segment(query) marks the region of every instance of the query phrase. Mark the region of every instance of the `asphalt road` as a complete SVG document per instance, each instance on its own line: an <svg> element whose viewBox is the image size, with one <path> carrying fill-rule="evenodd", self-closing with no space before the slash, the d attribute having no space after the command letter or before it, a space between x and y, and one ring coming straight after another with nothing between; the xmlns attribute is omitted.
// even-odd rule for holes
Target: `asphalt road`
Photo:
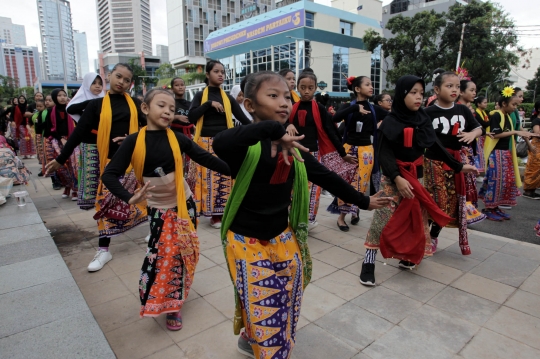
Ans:
<svg viewBox="0 0 540 359"><path fill-rule="evenodd" d="M502 222L496 222L487 219L477 224L471 226L468 228L484 232L510 238L517 240L536 244L540 244L540 237L536 236L536 232L533 230L540 217L540 200L532 200L521 196L517 198L518 205L509 210L504 211L511 215L511 220L507 220ZM479 208L483 209L483 203L479 200ZM536 192L540 195L540 190ZM482 184L478 183L479 187Z"/></svg>

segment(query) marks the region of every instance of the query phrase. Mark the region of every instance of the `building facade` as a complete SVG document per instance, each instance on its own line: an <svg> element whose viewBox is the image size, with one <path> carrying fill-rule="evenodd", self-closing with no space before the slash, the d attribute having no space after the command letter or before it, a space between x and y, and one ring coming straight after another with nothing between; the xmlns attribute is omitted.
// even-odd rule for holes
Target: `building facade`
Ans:
<svg viewBox="0 0 540 359"><path fill-rule="evenodd" d="M168 46L164 45L157 44L156 47L156 56L161 58L161 63L169 63L169 51Z"/></svg>
<svg viewBox="0 0 540 359"><path fill-rule="evenodd" d="M24 25L13 24L11 18L4 17L0 17L0 43L12 44L16 45L27 46L26 40L25 29Z"/></svg>
<svg viewBox="0 0 540 359"><path fill-rule="evenodd" d="M6 76L13 78L17 81L19 87L33 86L41 77L39 59L39 52L37 47L20 46L10 44L0 43L0 74Z"/></svg>
<svg viewBox="0 0 540 359"><path fill-rule="evenodd" d="M226 67L226 80L223 87L227 92L234 84L239 84L246 75L260 71L279 71L285 68L291 68L298 75L306 67L312 68L317 76L319 89L325 91L335 98L349 98L346 79L350 76L370 75L372 53L367 51L361 38L367 29L381 31L380 24L376 17L372 17L330 7L304 0L274 10L211 33L204 43L207 58L219 59ZM380 8L375 13L380 15Z"/></svg>
<svg viewBox="0 0 540 359"><path fill-rule="evenodd" d="M96 0L96 4L98 17L98 24L100 43L100 51L104 53L139 53L143 52L148 55L152 55L151 21L149 0Z"/></svg>
<svg viewBox="0 0 540 359"><path fill-rule="evenodd" d="M75 53L70 2L66 0L37 0L38 11L42 48L44 78L47 80L62 80L71 81L75 81L77 77Z"/></svg>
<svg viewBox="0 0 540 359"><path fill-rule="evenodd" d="M79 32L78 30L74 30L74 37L75 53L77 68L77 78L82 79L86 73L90 72L89 67L89 62L87 41L87 37L85 32Z"/></svg>

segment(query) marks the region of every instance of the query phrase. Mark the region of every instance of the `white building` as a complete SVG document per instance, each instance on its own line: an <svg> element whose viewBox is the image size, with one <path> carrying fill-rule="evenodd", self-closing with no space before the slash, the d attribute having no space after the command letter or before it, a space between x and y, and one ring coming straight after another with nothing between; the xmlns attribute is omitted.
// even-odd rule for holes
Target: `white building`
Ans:
<svg viewBox="0 0 540 359"><path fill-rule="evenodd" d="M41 78L39 52L37 47L32 47L15 45L0 43L0 74L6 76L16 79L18 82L18 86L23 87L29 86L32 87Z"/></svg>
<svg viewBox="0 0 540 359"><path fill-rule="evenodd" d="M44 78L47 80L64 80L64 73L66 81L73 81L77 80L76 64L70 3L68 0L37 0L42 48Z"/></svg>
<svg viewBox="0 0 540 359"><path fill-rule="evenodd" d="M96 4L98 17L98 24L100 43L100 51L104 53L137 53L144 52L147 56L152 54L151 24L149 0L96 0Z"/></svg>
<svg viewBox="0 0 540 359"><path fill-rule="evenodd" d="M533 48L529 50L530 52L530 56L522 57L518 66L512 69L510 75L514 75L516 77L516 81L515 85L524 89L527 85L527 81L533 79L536 72L540 66L540 48ZM527 67L523 68L524 64ZM536 92L540 91L538 88ZM527 59L529 61L526 63Z"/></svg>
<svg viewBox="0 0 540 359"><path fill-rule="evenodd" d="M26 46L27 45L26 40L25 29L24 25L13 24L11 18L4 17L0 17L0 42L10 44Z"/></svg>
<svg viewBox="0 0 540 359"><path fill-rule="evenodd" d="M89 67L89 62L87 41L87 37L85 32L79 32L78 30L74 30L74 35L75 53L77 68L77 75L78 79L82 79L86 73L90 72Z"/></svg>
<svg viewBox="0 0 540 359"><path fill-rule="evenodd" d="M169 51L168 46L164 45L157 44L156 47L156 56L161 58L161 63L169 63Z"/></svg>

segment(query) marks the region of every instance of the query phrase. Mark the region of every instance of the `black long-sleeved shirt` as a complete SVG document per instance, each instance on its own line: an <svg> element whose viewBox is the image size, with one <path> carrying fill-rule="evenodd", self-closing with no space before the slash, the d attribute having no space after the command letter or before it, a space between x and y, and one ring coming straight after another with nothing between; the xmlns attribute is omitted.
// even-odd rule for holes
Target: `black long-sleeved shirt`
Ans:
<svg viewBox="0 0 540 359"><path fill-rule="evenodd" d="M282 233L288 227L288 208L291 203L291 195L294 177L294 163L284 184L269 184L278 164L278 156L271 158L271 141L280 139L286 133L283 127L278 121L263 121L249 126L242 126L219 133L214 139L213 146L214 152L230 166L232 178L236 178L249 147L261 141L261 155L248 189L235 218L230 228L233 232L263 240L268 240ZM310 153L302 152L309 181L321 186L349 203L355 204L364 209L369 208L369 197L365 196L357 191L340 177L321 164Z"/></svg>
<svg viewBox="0 0 540 359"><path fill-rule="evenodd" d="M363 106L364 110L371 111L368 101L360 101L353 105L347 104L342 105L333 117L333 122L338 123L344 120L347 124L348 116L352 114L351 120L348 122L348 126L343 130L347 131L347 138L346 143L355 146L368 146L372 144L371 137L377 129L373 121L373 114L370 113L365 115L359 112L360 106L361 104ZM389 113L377 105L373 105L375 112L375 117L377 123L383 120L386 116ZM357 122L362 122L362 128L360 132L357 132Z"/></svg>
<svg viewBox="0 0 540 359"><path fill-rule="evenodd" d="M83 113L74 131L63 148L62 152L56 159L58 163L64 164L67 159L73 152L76 146L81 143L96 144L97 138L97 132L99 125L103 98L99 98L90 101ZM129 133L130 119L130 112L128 103L123 94L111 94L110 97L112 112L112 121L110 137L108 159L112 158L119 146L119 144L111 140L117 137L122 137ZM137 99L132 99L136 104L139 127L146 125L146 118L140 108L140 101Z"/></svg>
<svg viewBox="0 0 540 359"><path fill-rule="evenodd" d="M184 99L179 99L175 98L175 115L188 116L190 107L191 107L191 102L188 101ZM183 134L183 127L190 126L191 126L191 123L186 123L179 120L174 119L171 124L171 129L175 131L182 132ZM194 132L192 128L192 133Z"/></svg>
<svg viewBox="0 0 540 359"><path fill-rule="evenodd" d="M204 118L201 133L201 137L215 137L218 133L227 129L226 115L217 111L212 105L213 101L218 102L223 105L223 101L221 95L221 89L218 87L208 86L208 99L205 103L201 104L202 96L202 91L198 92L194 97L188 114L188 118L191 123L196 124L199 118L204 115ZM229 95L227 95L231 104L232 113L236 119L244 125L251 124L251 121L246 117L238 103Z"/></svg>
<svg viewBox="0 0 540 359"><path fill-rule="evenodd" d="M52 137L59 140L63 137L67 137L69 133L68 121L72 120L69 118L64 105L64 109L60 109L56 106L56 126L55 131L52 131L52 113L55 108L48 109L45 117L45 121L41 124L39 128L43 131L43 136L47 137ZM38 127L35 128L38 129Z"/></svg>
<svg viewBox="0 0 540 359"><path fill-rule="evenodd" d="M424 154L425 148L418 145L413 134L413 146L409 148L404 146L403 141L403 136L401 135L399 141L391 141L379 130L379 162L381 166L383 174L388 177L393 181L400 173L396 160L404 162L413 162ZM460 172L463 167L463 165L448 153L440 141L437 139L429 149L451 168L456 172ZM417 166L417 178L423 178L423 165Z"/></svg>
<svg viewBox="0 0 540 359"><path fill-rule="evenodd" d="M146 149L146 154L143 171L143 176L148 177L158 177L154 170L160 166L166 174L176 171L173 152L169 143L167 134L165 130L157 130L151 131L147 130L145 139ZM104 185L117 197L128 203L133 194L126 190L118 180L119 176L123 175L130 164L139 132L128 136L123 142L105 169L102 178ZM175 133L179 143L181 152L186 154L194 161L212 170L226 175L230 175L230 171L228 165L217 157L204 150L185 136L179 133Z"/></svg>
<svg viewBox="0 0 540 359"><path fill-rule="evenodd" d="M84 112L87 106L92 100L87 100L82 102L69 105L66 110L67 110L68 113L72 115L82 115Z"/></svg>
<svg viewBox="0 0 540 359"><path fill-rule="evenodd" d="M301 135L305 135L304 139L300 141L302 145L308 148L312 152L319 151L318 142L318 131L312 111L312 101L300 101L300 103L296 114L293 120L293 124L296 128L300 136ZM346 155L346 153L340 140L337 135L333 124L328 113L322 104L317 103L322 124L323 129L342 158ZM304 126L300 126L299 120L299 114L304 110L306 114ZM287 122L284 127L289 126Z"/></svg>
<svg viewBox="0 0 540 359"><path fill-rule="evenodd" d="M509 116L505 116L504 126L501 129L501 117L499 112L495 112L490 118L490 131L495 134L500 134L504 132L507 132L511 130L511 120ZM510 141L512 136L507 137L499 138L497 143L493 149L500 150L508 150L510 145Z"/></svg>

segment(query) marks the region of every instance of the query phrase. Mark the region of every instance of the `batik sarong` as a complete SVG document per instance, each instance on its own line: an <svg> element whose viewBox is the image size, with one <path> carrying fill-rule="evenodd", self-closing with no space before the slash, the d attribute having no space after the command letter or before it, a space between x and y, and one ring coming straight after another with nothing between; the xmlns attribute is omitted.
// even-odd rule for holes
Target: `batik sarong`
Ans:
<svg viewBox="0 0 540 359"><path fill-rule="evenodd" d="M514 170L511 152L508 150L502 150L494 149L491 153L488 159L488 165L482 186L479 193L479 198L482 199L486 208L491 209L498 207L500 205L513 206L517 205L516 196L516 190Z"/></svg>
<svg viewBox="0 0 540 359"><path fill-rule="evenodd" d="M534 191L540 187L540 139L536 138L531 138L531 143L536 149L536 153L528 152L528 157L524 175L523 189L527 191Z"/></svg>
<svg viewBox="0 0 540 359"><path fill-rule="evenodd" d="M369 249L379 249L380 245L380 238L383 230L399 206L400 203L403 198L395 185L388 177L381 175L381 184L379 190L383 192L381 196L384 197L393 197L392 203L388 206L375 210L370 228L366 237L364 246ZM428 218L428 214L426 209L422 207L421 209L423 226L426 240L424 254L426 256L433 256L433 251L429 231ZM418 181L422 183L422 178Z"/></svg>
<svg viewBox="0 0 540 359"><path fill-rule="evenodd" d="M147 253L142 265L139 286L141 304L140 317L147 316L154 317L164 313L179 312L188 296L194 277L195 270L199 257L199 241L195 232L184 231L185 235L179 235L178 227L183 225L178 218L176 209L161 209L147 207L150 220L150 239L148 243ZM191 220L196 228L196 205L191 197L187 202L187 207Z"/></svg>
<svg viewBox="0 0 540 359"><path fill-rule="evenodd" d="M58 169L55 173L57 178L61 185L74 191L77 191L78 187L78 169L79 147L76 147L72 154L63 166ZM62 142L50 137L51 138L44 138L44 150L46 159L45 163L48 163L56 159L56 158L61 152L63 148ZM64 136L63 139L68 140Z"/></svg>
<svg viewBox="0 0 540 359"><path fill-rule="evenodd" d="M33 137L33 131L28 129L26 126L22 125L19 128L19 136L18 140L19 148L19 155L25 156L29 156L36 155L36 151L34 142Z"/></svg>
<svg viewBox="0 0 540 359"><path fill-rule="evenodd" d="M478 170L480 174L484 174L485 168L484 147L485 140L485 136L480 136L482 137L477 138L476 143L477 141L477 154L475 157L475 166Z"/></svg>
<svg viewBox="0 0 540 359"><path fill-rule="evenodd" d="M232 181L231 177L215 172L200 165L194 161L190 161L190 167L187 181L193 194L197 209L198 214L206 217L223 215L224 211L232 186ZM197 143L203 149L215 156L212 146L213 138L209 137L200 137Z"/></svg>
<svg viewBox="0 0 540 359"><path fill-rule="evenodd" d="M228 267L239 296L242 312L242 319L256 358L262 359L279 358L290 358L291 352L294 346L303 293L303 275L300 251L296 238L291 228L287 228L283 233L268 241L264 241L237 234L229 230L227 234L226 255Z"/></svg>
<svg viewBox="0 0 540 359"><path fill-rule="evenodd" d="M320 202L321 188L317 185L311 182L308 182L309 196L310 201L309 204L309 222L312 223L316 221L316 215L317 217ZM320 161L320 159L318 151L312 152L313 157Z"/></svg>
<svg viewBox="0 0 540 359"><path fill-rule="evenodd" d="M38 163L42 166L44 166L43 162L45 161L44 156L44 149L43 138L41 134L36 134L35 138L36 152L37 153ZM42 173L45 173L43 170L42 171Z"/></svg>
<svg viewBox="0 0 540 359"><path fill-rule="evenodd" d="M99 165L99 156L96 144L80 143L80 151L78 171L79 187L77 204L81 209L85 210L94 209L96 197L99 181L99 174L100 170Z"/></svg>

